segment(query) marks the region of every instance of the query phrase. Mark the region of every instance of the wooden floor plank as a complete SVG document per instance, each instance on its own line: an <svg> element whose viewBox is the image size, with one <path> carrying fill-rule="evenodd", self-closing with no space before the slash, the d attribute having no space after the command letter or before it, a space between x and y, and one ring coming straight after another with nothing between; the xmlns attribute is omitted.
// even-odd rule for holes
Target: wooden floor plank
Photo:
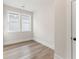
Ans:
<svg viewBox="0 0 79 59"><path fill-rule="evenodd" d="M4 53L3 51L4 55L3 54L4 58L5 59L54 59L54 51L51 49L41 44L34 41L30 41L28 42L24 42L16 44L8 45L9 46L4 46Z"/></svg>

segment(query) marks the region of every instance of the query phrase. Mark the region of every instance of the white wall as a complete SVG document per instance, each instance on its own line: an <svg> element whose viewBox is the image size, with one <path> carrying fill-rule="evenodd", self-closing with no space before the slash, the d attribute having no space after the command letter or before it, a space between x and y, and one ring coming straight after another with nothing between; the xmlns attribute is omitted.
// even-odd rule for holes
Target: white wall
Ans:
<svg viewBox="0 0 79 59"><path fill-rule="evenodd" d="M4 25L3 23L4 29L4 45L9 44L10 44L23 41L32 40L33 39L33 35L32 32L8 32L7 29L8 24L7 20L8 22L7 14L7 10L18 12L22 11L20 10L22 9L19 9L5 5L4 6L4 13L3 11L4 15L3 14L4 18L3 21L4 19ZM31 15L34 13L27 11L23 11L23 12L28 14Z"/></svg>
<svg viewBox="0 0 79 59"><path fill-rule="evenodd" d="M60 59L66 59L67 57L67 0L55 0L55 52L59 57L60 55Z"/></svg>
<svg viewBox="0 0 79 59"><path fill-rule="evenodd" d="M53 0L50 3L47 4L44 2L43 3L45 3L44 5L43 5L42 6L40 5L40 6L36 12L34 12L34 18L33 19L34 19L34 38L37 41L53 49L55 48L54 46L55 46L55 30L54 29L56 29L54 28L55 24L54 23L56 22L54 21L55 19L54 19L54 1ZM45 5L46 4L46 5Z"/></svg>
<svg viewBox="0 0 79 59"><path fill-rule="evenodd" d="M15 43L25 41L32 40L32 34L28 32L27 33L25 32L4 32L4 45L12 44Z"/></svg>

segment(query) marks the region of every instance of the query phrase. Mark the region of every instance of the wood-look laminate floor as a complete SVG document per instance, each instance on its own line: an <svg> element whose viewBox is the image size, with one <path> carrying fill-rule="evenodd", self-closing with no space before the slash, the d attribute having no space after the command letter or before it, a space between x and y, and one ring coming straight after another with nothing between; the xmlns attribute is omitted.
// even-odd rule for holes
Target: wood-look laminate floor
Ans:
<svg viewBox="0 0 79 59"><path fill-rule="evenodd" d="M24 42L10 45L4 46L4 52L3 50L4 54L3 57L4 55L4 59L53 59L54 55L53 57L54 53L54 51L47 47L41 44L34 41L27 41L29 42Z"/></svg>

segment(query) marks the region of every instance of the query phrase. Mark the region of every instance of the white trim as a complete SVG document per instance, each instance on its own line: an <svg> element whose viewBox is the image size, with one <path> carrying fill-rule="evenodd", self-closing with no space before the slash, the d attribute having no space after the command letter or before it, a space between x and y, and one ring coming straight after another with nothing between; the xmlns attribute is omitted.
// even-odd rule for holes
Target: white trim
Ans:
<svg viewBox="0 0 79 59"><path fill-rule="evenodd" d="M63 58L55 53L54 55L54 59L63 59Z"/></svg>
<svg viewBox="0 0 79 59"><path fill-rule="evenodd" d="M19 39L21 40L14 41L10 41L10 40L6 42L3 44L4 46L14 44L22 42L34 40L32 39L26 39L28 40L24 39Z"/></svg>
<svg viewBox="0 0 79 59"><path fill-rule="evenodd" d="M67 53L66 54L67 58L65 59L71 59L71 4L72 0L67 0L67 5L68 3L67 8Z"/></svg>
<svg viewBox="0 0 79 59"><path fill-rule="evenodd" d="M33 40L45 46L50 48L50 49L54 50L56 48L54 46L52 47L49 45L42 42L38 40Z"/></svg>

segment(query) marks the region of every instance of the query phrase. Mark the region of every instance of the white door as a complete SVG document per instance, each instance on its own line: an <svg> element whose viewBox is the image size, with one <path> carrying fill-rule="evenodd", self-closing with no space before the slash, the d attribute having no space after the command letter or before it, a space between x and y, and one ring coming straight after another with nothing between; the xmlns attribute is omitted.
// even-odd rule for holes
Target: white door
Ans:
<svg viewBox="0 0 79 59"><path fill-rule="evenodd" d="M71 11L72 15L72 16L71 20L72 18L71 24L72 22L71 29L72 33L71 31L72 36L71 34L72 38L72 59L76 59L76 1L74 0L72 2L72 8L71 6L72 10L72 13Z"/></svg>

